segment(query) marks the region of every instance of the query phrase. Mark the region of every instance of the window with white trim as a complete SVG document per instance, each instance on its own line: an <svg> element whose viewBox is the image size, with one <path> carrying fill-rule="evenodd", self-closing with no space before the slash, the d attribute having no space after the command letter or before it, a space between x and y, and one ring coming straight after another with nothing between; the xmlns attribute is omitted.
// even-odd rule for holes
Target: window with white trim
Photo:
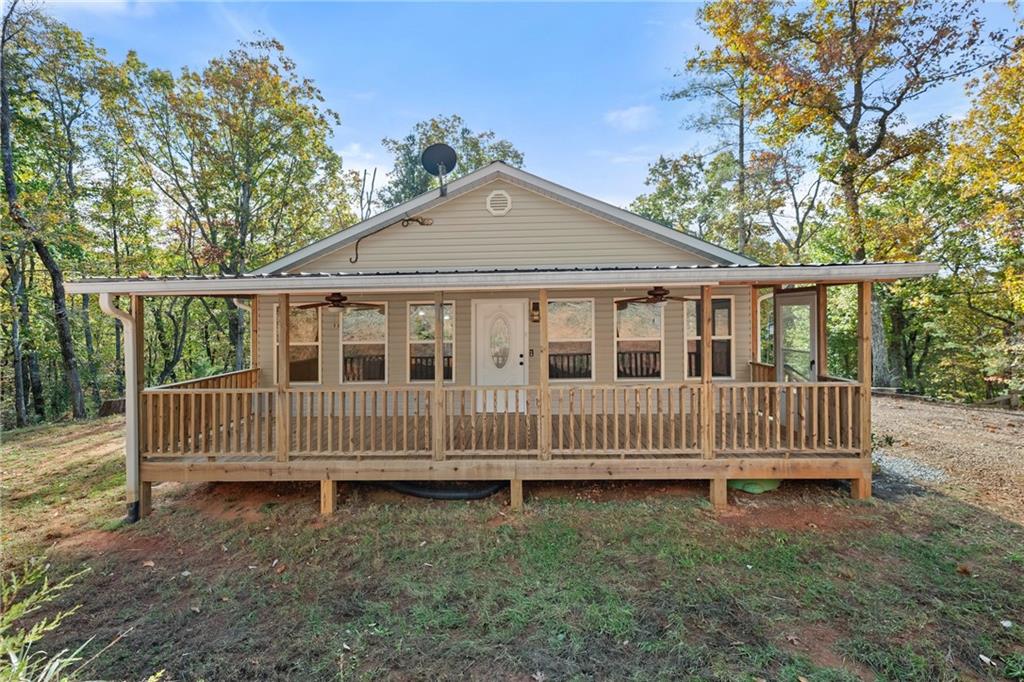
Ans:
<svg viewBox="0 0 1024 682"><path fill-rule="evenodd" d="M436 316L434 303L409 303L408 308L408 374L410 382L425 381L433 381L435 377L435 328ZM443 323L443 381L453 380L454 351L455 308L454 302L444 302L442 307Z"/></svg>
<svg viewBox="0 0 1024 682"><path fill-rule="evenodd" d="M733 374L733 342L734 336L733 311L733 297L712 297L712 377L732 378ZM691 378L700 378L702 369L701 318L702 305L700 299L689 299L684 302L684 333L686 353L686 377Z"/></svg>
<svg viewBox="0 0 1024 682"><path fill-rule="evenodd" d="M617 302L615 306L616 371L616 379L662 379L662 358L664 303Z"/></svg>
<svg viewBox="0 0 1024 682"><path fill-rule="evenodd" d="M320 384L321 362L321 307L304 309L293 304L290 308L288 337L289 379L290 383L303 384ZM277 376L278 340L278 324L279 304L274 305L274 371Z"/></svg>
<svg viewBox="0 0 1024 682"><path fill-rule="evenodd" d="M558 299L548 301L549 376L550 380L592 380L594 376L593 360L594 356L594 299Z"/></svg>
<svg viewBox="0 0 1024 682"><path fill-rule="evenodd" d="M346 307L341 310L340 331L341 383L366 382L385 382L387 375L387 305L382 304L371 304L366 307Z"/></svg>

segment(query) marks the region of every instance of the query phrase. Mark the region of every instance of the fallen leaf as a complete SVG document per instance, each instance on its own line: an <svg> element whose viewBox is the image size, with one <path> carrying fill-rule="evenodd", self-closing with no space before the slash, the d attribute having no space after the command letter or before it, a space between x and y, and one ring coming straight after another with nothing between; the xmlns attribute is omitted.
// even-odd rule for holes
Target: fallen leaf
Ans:
<svg viewBox="0 0 1024 682"><path fill-rule="evenodd" d="M979 654L979 659L985 664L994 667L996 666L996 663L990 658L982 654Z"/></svg>
<svg viewBox="0 0 1024 682"><path fill-rule="evenodd" d="M147 560L142 563L143 567L145 567L150 568L155 567L155 562L151 560Z"/></svg>
<svg viewBox="0 0 1024 682"><path fill-rule="evenodd" d="M786 640L791 644L795 645L799 643L800 642L799 638L793 635L786 635Z"/></svg>
<svg viewBox="0 0 1024 682"><path fill-rule="evenodd" d="M286 569L286 564L282 563L276 566L275 571L278 575L279 574L283 573Z"/></svg>
<svg viewBox="0 0 1024 682"><path fill-rule="evenodd" d="M1012 627L1013 625L1012 621L1008 620L1003 620L999 622L1003 628L1008 629Z"/></svg>
<svg viewBox="0 0 1024 682"><path fill-rule="evenodd" d="M196 606L192 606L190 610L195 613L200 613L200 608Z"/></svg>
<svg viewBox="0 0 1024 682"><path fill-rule="evenodd" d="M972 576L973 572L970 566L966 564L957 564L956 569L957 573L967 576Z"/></svg>

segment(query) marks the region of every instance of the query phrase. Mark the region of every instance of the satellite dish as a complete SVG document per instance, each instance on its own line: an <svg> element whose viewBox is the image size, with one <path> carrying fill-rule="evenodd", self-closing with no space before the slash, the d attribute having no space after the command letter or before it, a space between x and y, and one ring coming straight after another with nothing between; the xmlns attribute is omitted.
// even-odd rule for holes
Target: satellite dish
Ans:
<svg viewBox="0 0 1024 682"><path fill-rule="evenodd" d="M422 152L421 163L427 172L439 178L441 195L445 196L447 192L445 181L445 175L453 171L457 163L457 155L453 148L443 143L438 143L429 146Z"/></svg>

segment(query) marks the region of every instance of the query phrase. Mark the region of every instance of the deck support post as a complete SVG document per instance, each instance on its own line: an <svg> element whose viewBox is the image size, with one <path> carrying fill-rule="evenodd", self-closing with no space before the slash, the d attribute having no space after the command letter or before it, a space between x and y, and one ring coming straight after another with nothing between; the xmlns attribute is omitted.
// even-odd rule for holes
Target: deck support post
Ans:
<svg viewBox="0 0 1024 682"><path fill-rule="evenodd" d="M443 311L444 305L443 292L437 291L435 295L434 311L435 315L434 330L435 341L434 354L434 384L431 414L432 420L431 427L433 456L434 460L443 460L445 456L444 451L444 413L445 409L444 380L444 318Z"/></svg>
<svg viewBox="0 0 1024 682"><path fill-rule="evenodd" d="M761 362L760 349L760 310L759 289L756 285L752 285L750 289L751 309L751 354L750 361L758 363Z"/></svg>
<svg viewBox="0 0 1024 682"><path fill-rule="evenodd" d="M538 383L539 387L538 396L538 436L541 459L551 460L551 421L549 379L549 346L548 323L548 293L545 288L538 291L539 309L539 354Z"/></svg>
<svg viewBox="0 0 1024 682"><path fill-rule="evenodd" d="M828 375L827 344L828 339L827 330L827 311L828 289L826 284L815 284L816 298L816 342L815 375L814 380L820 381L823 375Z"/></svg>
<svg viewBox="0 0 1024 682"><path fill-rule="evenodd" d="M723 477L710 479L710 487L709 496L712 507L717 511L727 508L728 503L727 484L727 479Z"/></svg>
<svg viewBox="0 0 1024 682"><path fill-rule="evenodd" d="M510 507L512 511L521 511L523 507L523 483L522 479L510 479Z"/></svg>
<svg viewBox="0 0 1024 682"><path fill-rule="evenodd" d="M712 377L712 287L704 284L701 288L701 419L701 437L702 455L704 459L712 459L714 455L714 426L715 422Z"/></svg>
<svg viewBox="0 0 1024 682"><path fill-rule="evenodd" d="M327 516L331 515L335 512L337 505L337 481L328 479L329 480L321 480L320 491L320 513Z"/></svg>
<svg viewBox="0 0 1024 682"><path fill-rule="evenodd" d="M860 282L858 286L858 369L859 397L857 409L862 476L851 482L851 494L854 499L866 499L871 496L872 456L872 428L871 423L872 347L871 318L872 282Z"/></svg>
<svg viewBox="0 0 1024 682"><path fill-rule="evenodd" d="M277 366L276 437L277 461L282 462L288 461L290 441L290 403L287 391L290 383L290 359L289 354L290 332L290 298L289 294L278 295L276 322L277 349L276 347Z"/></svg>

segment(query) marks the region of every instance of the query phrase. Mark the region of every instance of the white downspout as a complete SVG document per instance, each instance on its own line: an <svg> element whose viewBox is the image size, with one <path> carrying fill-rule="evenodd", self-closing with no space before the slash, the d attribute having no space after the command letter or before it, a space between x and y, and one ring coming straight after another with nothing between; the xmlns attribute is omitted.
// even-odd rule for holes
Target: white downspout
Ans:
<svg viewBox="0 0 1024 682"><path fill-rule="evenodd" d="M125 396L125 443L127 506L127 521L132 524L140 518L140 460L138 422L139 406L137 353L136 348L137 342L135 321L132 315L115 306L113 294L101 293L99 297L99 306L104 313L121 320L124 332Z"/></svg>

